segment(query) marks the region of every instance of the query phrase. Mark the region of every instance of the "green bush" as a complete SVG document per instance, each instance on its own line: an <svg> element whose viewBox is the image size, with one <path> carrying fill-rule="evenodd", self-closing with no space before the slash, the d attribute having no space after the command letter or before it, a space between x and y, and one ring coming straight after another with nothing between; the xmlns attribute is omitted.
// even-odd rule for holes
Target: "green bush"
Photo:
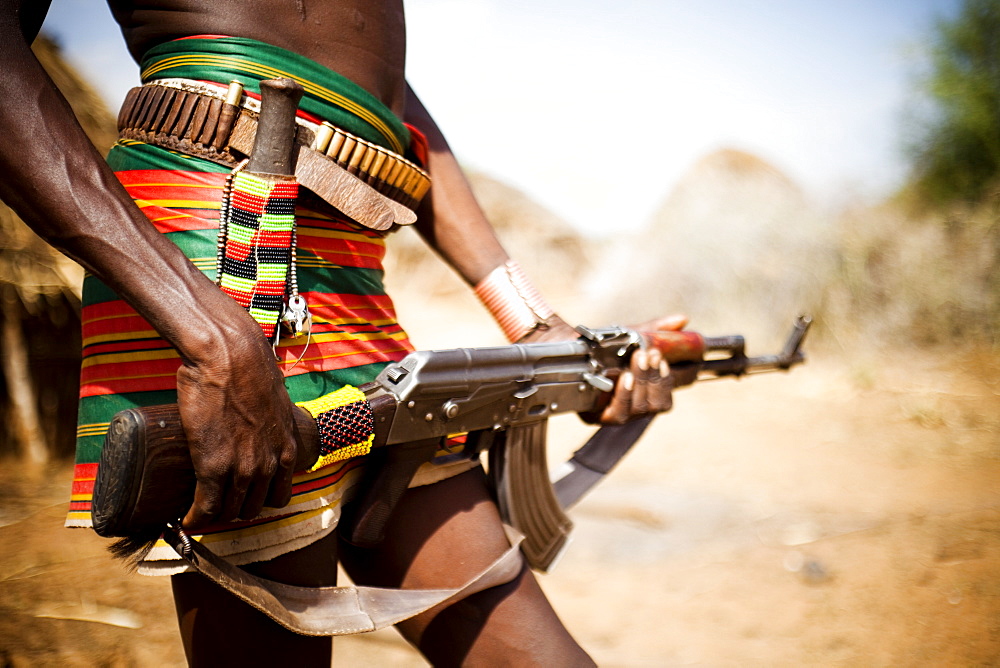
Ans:
<svg viewBox="0 0 1000 668"><path fill-rule="evenodd" d="M938 22L929 48L928 71L921 81L921 90L930 104L929 114L922 124L912 145L913 170L912 191L921 201L934 205L943 205L957 202L976 203L1000 180L1000 0L966 0L959 15L954 20Z"/></svg>

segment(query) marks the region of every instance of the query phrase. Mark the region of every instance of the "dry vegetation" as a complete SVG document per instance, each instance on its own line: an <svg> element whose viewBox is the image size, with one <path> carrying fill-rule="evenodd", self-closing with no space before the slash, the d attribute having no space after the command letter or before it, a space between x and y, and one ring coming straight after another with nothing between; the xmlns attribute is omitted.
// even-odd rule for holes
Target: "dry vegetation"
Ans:
<svg viewBox="0 0 1000 668"><path fill-rule="evenodd" d="M751 344L770 347L777 344L796 315L807 312L816 315L835 257L828 220L814 211L804 194L788 177L759 158L737 150L720 150L701 159L673 188L648 226L628 246L620 248L600 284L614 287L611 318L618 321L649 318L667 312L686 312L692 319L692 326L708 334L743 333ZM643 300L630 299L630 291L640 289Z"/></svg>
<svg viewBox="0 0 1000 668"><path fill-rule="evenodd" d="M671 192L642 238L618 249L598 284L621 286L610 294L610 319L623 320L677 310L690 314L696 327L708 333L737 329L767 346L778 340L790 318L803 311L816 317L814 341L846 352L862 349L888 354L911 346L995 350L1000 343L1000 194L994 194L978 205L956 205L945 211L921 210L902 196L876 205L855 205L834 213L819 211L786 176L755 157L725 149L698 162ZM639 305L627 297L637 284L645 297Z"/></svg>
<svg viewBox="0 0 1000 668"><path fill-rule="evenodd" d="M825 307L831 317L837 317L840 330L888 348L900 344L1000 347L1000 205L1000 197L994 197L977 206L956 206L948 213L907 213L909 207L898 202L847 211L839 221L837 269L829 283Z"/></svg>

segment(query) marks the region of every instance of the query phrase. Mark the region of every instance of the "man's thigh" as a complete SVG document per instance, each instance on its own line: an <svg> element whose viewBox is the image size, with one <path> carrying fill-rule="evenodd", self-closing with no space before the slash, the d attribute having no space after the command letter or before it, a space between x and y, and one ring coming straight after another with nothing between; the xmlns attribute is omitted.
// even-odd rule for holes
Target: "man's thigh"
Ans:
<svg viewBox="0 0 1000 668"><path fill-rule="evenodd" d="M360 549L342 542L339 551L343 565L356 584L399 588L441 588L461 586L492 563L510 546L482 471L478 468L435 484L409 489L390 520L384 543L373 549ZM500 665L589 665L593 663L564 628L526 564L517 578L509 583L480 592L442 608L436 608L397 625L402 634L435 665L479 664ZM331 639L302 636L288 631L199 574L185 574L172 577L175 602L188 661L194 666L279 661L294 654L298 666L330 665ZM247 570L275 581L304 586L331 586L336 584L337 541L333 534L305 548L270 561L246 566Z"/></svg>
<svg viewBox="0 0 1000 668"><path fill-rule="evenodd" d="M332 643L330 637L312 637L296 634L282 627L223 588L196 572L172 576L172 586L181 635L188 661L192 666L259 665L284 665L293 657L296 666L330 666L332 658ZM337 578L337 539L333 533L304 548L281 556L269 561L246 565L244 569L261 577L288 584L302 586L334 586Z"/></svg>
<svg viewBox="0 0 1000 668"><path fill-rule="evenodd" d="M478 468L438 483L408 490L390 520L384 543L373 549L361 549L341 542L340 556L346 571L357 584L388 587L437 588L461 586L489 565L509 547L499 514L488 490L484 472ZM511 583L480 592L442 608L436 608L397 625L403 635L435 665L479 664L502 665L588 665L592 663L559 620L527 565Z"/></svg>

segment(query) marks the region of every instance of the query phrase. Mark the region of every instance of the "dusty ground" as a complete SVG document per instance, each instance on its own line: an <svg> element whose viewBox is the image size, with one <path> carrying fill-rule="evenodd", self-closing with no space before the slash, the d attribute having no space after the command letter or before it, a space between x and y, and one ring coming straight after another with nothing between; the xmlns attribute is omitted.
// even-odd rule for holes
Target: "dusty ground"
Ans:
<svg viewBox="0 0 1000 668"><path fill-rule="evenodd" d="M795 666L800 665L951 666L1000 665L1000 359L986 355L943 358L914 352L875 364L820 354L792 374L702 384L678 396L675 413L658 419L651 432L608 481L574 510L575 540L556 570L541 580L567 624L602 666ZM183 660L174 625L167 581L125 574L104 552L104 542L88 532L61 529L70 472L68 465L54 466L48 483L32 483L7 461L0 472L0 666L182 665ZM422 660L390 631L338 641L338 665L423 665ZM581 443L588 430L571 418L553 425L560 442Z"/></svg>

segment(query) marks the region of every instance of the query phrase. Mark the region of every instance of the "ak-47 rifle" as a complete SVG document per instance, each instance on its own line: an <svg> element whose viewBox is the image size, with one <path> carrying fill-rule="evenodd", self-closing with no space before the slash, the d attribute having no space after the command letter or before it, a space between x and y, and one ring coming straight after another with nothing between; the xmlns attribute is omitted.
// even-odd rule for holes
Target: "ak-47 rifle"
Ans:
<svg viewBox="0 0 1000 668"><path fill-rule="evenodd" d="M545 457L546 420L556 413L592 411L614 384L609 377L628 366L630 355L645 343L641 334L625 328L580 329L580 338L571 341L417 352L385 368L375 381L362 386L374 418L375 432L366 488L353 513L344 519L346 539L363 546L380 542L389 516L420 465L430 460L447 435L469 433L465 447L474 452L490 449L489 468L504 519L526 536L522 549L533 567L546 571L561 551L573 525L563 512L609 471L638 437L651 418L602 429L564 465L562 477L552 486ZM192 502L195 477L176 404L121 411L110 424L94 489L93 512L95 530L103 536L126 536L158 529L182 516ZM810 321L800 316L784 349L778 355L746 357L743 336L705 337L690 331L657 332L645 342L658 348L675 371L694 370L698 378L733 376L787 369L805 360L801 345ZM314 418L299 408L294 415L299 445L297 468L307 469L318 457L318 435Z"/></svg>

